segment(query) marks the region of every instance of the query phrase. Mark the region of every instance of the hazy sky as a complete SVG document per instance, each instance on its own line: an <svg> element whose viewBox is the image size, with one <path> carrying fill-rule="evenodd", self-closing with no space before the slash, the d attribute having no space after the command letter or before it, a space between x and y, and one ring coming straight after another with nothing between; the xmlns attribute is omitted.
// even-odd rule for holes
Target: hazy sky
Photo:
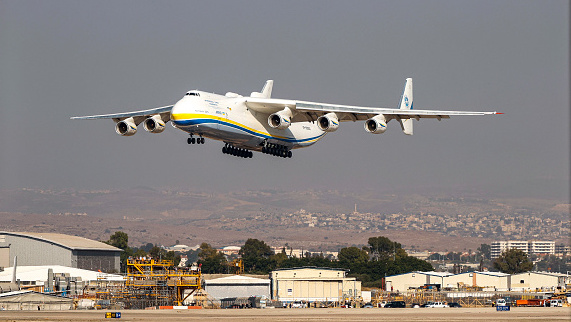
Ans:
<svg viewBox="0 0 571 322"><path fill-rule="evenodd" d="M267 188L288 189L374 189L384 191L427 189L447 191L461 189L516 195L569 198L570 141L569 86L569 1L172 1L0 1L0 188L42 187L91 189L168 186L212 191ZM223 94L230 90L244 95L260 90L267 79L275 79L273 97L356 105L396 107L406 77L414 78L415 109L432 109L501 111L506 115L457 117L439 122L431 119L415 122L415 136L405 136L395 121L382 136L365 133L362 122L345 124L312 147L294 151L293 159L282 159L256 153L253 159L243 159L221 154L222 142L209 140L203 145L187 146L185 133L170 127L161 134L149 134L142 129L133 137L117 136L112 120L87 121L69 120L71 116L102 114L144 109L173 104L192 88Z"/></svg>

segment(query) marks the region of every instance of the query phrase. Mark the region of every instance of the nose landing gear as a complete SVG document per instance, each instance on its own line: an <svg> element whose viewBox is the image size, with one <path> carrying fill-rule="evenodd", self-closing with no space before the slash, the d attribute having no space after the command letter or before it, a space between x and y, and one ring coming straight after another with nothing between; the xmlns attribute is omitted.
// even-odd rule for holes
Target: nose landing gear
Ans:
<svg viewBox="0 0 571 322"><path fill-rule="evenodd" d="M195 139L193 136L193 134L190 134L190 136L187 140L187 143L190 144L203 144L205 143L205 139L202 136L202 134L198 134L200 135L200 137Z"/></svg>

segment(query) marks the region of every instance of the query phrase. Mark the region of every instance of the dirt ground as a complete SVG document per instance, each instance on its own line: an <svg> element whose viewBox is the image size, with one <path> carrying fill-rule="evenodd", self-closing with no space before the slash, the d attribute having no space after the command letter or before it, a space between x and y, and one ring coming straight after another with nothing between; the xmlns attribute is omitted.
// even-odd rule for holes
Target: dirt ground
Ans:
<svg viewBox="0 0 571 322"><path fill-rule="evenodd" d="M569 321L571 317L571 308L567 307L559 308L533 308L517 307L508 312L498 312L493 308L463 308L385 309L379 308L365 309L233 309L209 310L205 309L191 310L127 310L121 311L121 318L117 321L191 321L195 320L208 321L377 321L381 320L392 321L463 321ZM0 311L0 321L110 321L114 319L105 319L106 311Z"/></svg>

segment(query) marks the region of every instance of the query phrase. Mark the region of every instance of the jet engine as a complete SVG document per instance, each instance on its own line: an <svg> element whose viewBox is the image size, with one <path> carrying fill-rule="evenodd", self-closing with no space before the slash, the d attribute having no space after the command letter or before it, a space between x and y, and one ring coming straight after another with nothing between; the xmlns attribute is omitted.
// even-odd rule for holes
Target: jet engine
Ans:
<svg viewBox="0 0 571 322"><path fill-rule="evenodd" d="M384 115L380 114L373 117L364 122L364 127L367 132L375 134L379 134L384 133L387 129L387 125L386 120Z"/></svg>
<svg viewBox="0 0 571 322"><path fill-rule="evenodd" d="M115 129L117 133L123 136L130 136L134 135L137 131L137 125L132 117L125 119L116 123L116 125Z"/></svg>
<svg viewBox="0 0 571 322"><path fill-rule="evenodd" d="M337 115L334 113L329 113L322 116L320 116L317 120L317 124L319 128L323 131L328 132L333 132L337 130L339 126L339 121Z"/></svg>
<svg viewBox="0 0 571 322"><path fill-rule="evenodd" d="M283 110L272 114L268 117L268 123L270 127L277 129L284 129L288 128L291 124L292 111L287 107Z"/></svg>
<svg viewBox="0 0 571 322"><path fill-rule="evenodd" d="M162 120L161 116L157 114L152 116L148 118L144 121L144 128L147 132L154 133L160 133L164 131L165 127L165 122Z"/></svg>

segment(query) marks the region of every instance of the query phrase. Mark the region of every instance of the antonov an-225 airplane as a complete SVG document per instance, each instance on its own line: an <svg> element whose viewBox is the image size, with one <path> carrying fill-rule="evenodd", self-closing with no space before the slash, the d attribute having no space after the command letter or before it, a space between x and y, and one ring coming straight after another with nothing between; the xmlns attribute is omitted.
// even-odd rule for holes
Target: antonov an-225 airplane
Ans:
<svg viewBox="0 0 571 322"><path fill-rule="evenodd" d="M133 136L137 131L137 127L141 122L147 132L160 133L164 131L167 122L172 121L172 126L190 134L188 144L204 144L204 137L225 142L222 153L252 159L252 150L280 157L291 158L293 149L311 146L329 132L335 132L342 121L365 121L364 127L367 132L374 134L384 133L387 129L387 123L393 119L400 123L402 131L408 135L413 135L413 120L423 118L434 118L440 120L455 115L474 115L503 114L495 112L443 111L431 110L413 110L413 89L412 78L407 78L398 109L388 108L348 106L304 101L271 98L273 83L272 79L267 81L261 92L252 92L248 98L231 92L221 95L195 90L187 92L183 98L173 105L146 110L124 113L76 117L71 119L112 119L116 122L115 131L122 136Z"/></svg>

